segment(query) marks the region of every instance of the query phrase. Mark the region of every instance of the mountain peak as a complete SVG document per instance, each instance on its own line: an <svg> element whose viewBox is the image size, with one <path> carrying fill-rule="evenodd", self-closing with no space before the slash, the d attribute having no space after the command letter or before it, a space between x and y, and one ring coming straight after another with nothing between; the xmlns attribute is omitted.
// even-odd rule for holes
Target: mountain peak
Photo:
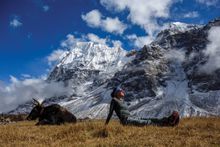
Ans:
<svg viewBox="0 0 220 147"><path fill-rule="evenodd" d="M177 32L177 33L181 32L185 32L193 29L197 29L201 27L202 27L202 25L194 24L189 24L181 22L172 22L174 23L170 23L168 29L166 29L174 33Z"/></svg>
<svg viewBox="0 0 220 147"><path fill-rule="evenodd" d="M101 72L109 72L113 73L121 69L124 65L129 60L134 57L128 57L126 56L128 52L120 47L108 47L108 46L104 44L100 44L92 42L75 42L69 49L69 50L59 63L55 66L55 68L50 75L49 78L50 79L56 80L58 77L62 77L64 72L66 71L75 70L95 70Z"/></svg>
<svg viewBox="0 0 220 147"><path fill-rule="evenodd" d="M128 52L120 47L108 47L107 45L95 43L93 42L76 42L76 44L70 48L70 50L57 66L64 66L68 68L74 68L76 67L89 69L104 70L106 69L105 64L108 63L112 63L116 61L117 61L119 65L121 61L122 63L124 59L124 57L127 53Z"/></svg>

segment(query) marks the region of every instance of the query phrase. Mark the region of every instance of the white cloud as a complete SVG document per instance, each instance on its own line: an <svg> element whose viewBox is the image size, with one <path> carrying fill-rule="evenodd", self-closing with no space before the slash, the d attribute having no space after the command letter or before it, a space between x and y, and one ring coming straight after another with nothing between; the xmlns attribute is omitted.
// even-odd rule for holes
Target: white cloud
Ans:
<svg viewBox="0 0 220 147"><path fill-rule="evenodd" d="M123 34L123 33L127 27L127 26L118 19L118 17L114 18L107 17L107 18L102 20L102 28L108 32L113 33L119 34Z"/></svg>
<svg viewBox="0 0 220 147"><path fill-rule="evenodd" d="M122 42L118 40L114 40L112 41L113 47L122 47Z"/></svg>
<svg viewBox="0 0 220 147"><path fill-rule="evenodd" d="M45 12L49 11L50 7L48 5L44 5L43 8L44 13Z"/></svg>
<svg viewBox="0 0 220 147"><path fill-rule="evenodd" d="M14 19L10 21L10 26L15 28L19 27L23 25L17 18L14 18Z"/></svg>
<svg viewBox="0 0 220 147"><path fill-rule="evenodd" d="M113 45L113 47L121 47L122 46L122 42L118 40L111 40L108 38L101 38L95 34L91 33L88 33L85 37L84 35L84 39L90 41L97 43L102 44L109 46Z"/></svg>
<svg viewBox="0 0 220 147"><path fill-rule="evenodd" d="M220 27L212 27L209 31L208 39L210 42L206 47L205 51L204 52L205 55L208 56L208 60L200 69L201 72L210 73L211 73L220 68L220 37L219 38L220 31Z"/></svg>
<svg viewBox="0 0 220 147"><path fill-rule="evenodd" d="M88 33L90 34L87 34L87 38L88 40L96 43L105 44L107 43L107 39L103 38L101 38L98 36L92 33Z"/></svg>
<svg viewBox="0 0 220 147"><path fill-rule="evenodd" d="M184 18L194 18L199 17L199 13L196 11L191 11L193 12L189 12L183 15Z"/></svg>
<svg viewBox="0 0 220 147"><path fill-rule="evenodd" d="M159 18L165 18L169 17L169 10L171 6L174 2L173 0L162 0L164 1L158 0L111 0L100 0L100 3L109 10L114 10L119 12L124 10L128 10L129 12L128 19L134 24L136 24L140 26L145 29L146 32L151 36L153 36L156 31L160 30L160 26L158 24L156 19Z"/></svg>
<svg viewBox="0 0 220 147"><path fill-rule="evenodd" d="M140 48L141 48L145 45L150 44L153 40L154 39L150 36L138 36L134 34L130 35L127 35L126 38L130 40L132 43L133 41L134 46Z"/></svg>
<svg viewBox="0 0 220 147"><path fill-rule="evenodd" d="M22 74L21 76L24 78L31 78L31 75L27 74Z"/></svg>
<svg viewBox="0 0 220 147"><path fill-rule="evenodd" d="M213 5L217 4L218 0L196 0L196 2L209 6L215 6Z"/></svg>
<svg viewBox="0 0 220 147"><path fill-rule="evenodd" d="M165 58L177 61L179 61L181 64L184 60L185 62L185 51L183 50L178 50L175 49L171 50L167 52L166 51Z"/></svg>
<svg viewBox="0 0 220 147"><path fill-rule="evenodd" d="M53 61L54 62L60 61L64 56L67 56L65 55L69 52L68 51L60 49L56 49L58 50L54 50L47 58L47 62L48 60L49 65L52 65Z"/></svg>
<svg viewBox="0 0 220 147"><path fill-rule="evenodd" d="M69 48L74 45L75 45L76 42L82 40L78 38L75 38L75 36L71 34L69 34L65 37L67 37L67 39L62 41L61 43L61 47L64 48Z"/></svg>
<svg viewBox="0 0 220 147"><path fill-rule="evenodd" d="M31 78L23 80L20 80L15 77L11 76L10 84L7 85L0 83L0 102L1 100L0 107L0 112L6 112L16 108L19 104L22 104L33 98L38 98L43 99L56 96L61 96L65 95L69 96L71 91L71 87L65 87L63 82L53 82L49 83L44 80L45 79Z"/></svg>
<svg viewBox="0 0 220 147"><path fill-rule="evenodd" d="M99 27L101 24L101 17L102 17L101 13L97 10L96 9L89 12L85 15L81 15L82 19L85 21L86 21L87 24L91 27Z"/></svg>
<svg viewBox="0 0 220 147"><path fill-rule="evenodd" d="M87 25L91 27L98 28L100 28L105 31L112 33L119 34L124 34L122 33L126 30L127 26L124 23L120 21L118 17L113 18L107 17L106 18L103 16L102 15L98 10L93 10L91 11L86 14L81 16L84 21L86 21Z"/></svg>

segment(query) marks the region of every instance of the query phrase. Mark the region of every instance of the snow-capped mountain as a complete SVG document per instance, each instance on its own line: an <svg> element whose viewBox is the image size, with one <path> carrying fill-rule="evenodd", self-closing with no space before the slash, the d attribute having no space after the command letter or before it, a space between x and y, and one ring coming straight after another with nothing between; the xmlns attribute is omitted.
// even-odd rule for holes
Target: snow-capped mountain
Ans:
<svg viewBox="0 0 220 147"><path fill-rule="evenodd" d="M110 48L105 45L96 44L91 42L79 42L72 46L70 50L65 55L62 60L58 63L48 77L47 81L64 81L67 86L71 86L72 92L71 98L66 96L46 99L46 103L58 103L70 110L79 118L104 118L107 116L110 100L111 100L110 93L113 87L120 84L126 91L125 100L129 106L129 108L133 115L139 117L161 117L170 114L171 111L178 110L182 116L199 116L220 115L220 78L219 76L220 68L217 68L211 72L204 72L203 67L209 62L210 56L205 52L210 44L210 31L216 27L220 27L220 19L217 19L203 26L199 25L186 24L177 22L172 24L166 29L160 32L152 43L137 51L128 52L120 48ZM30 111L28 105L26 104L17 108L13 113Z"/></svg>
<svg viewBox="0 0 220 147"><path fill-rule="evenodd" d="M86 71L94 71L90 74L96 74L96 72L101 73L108 73L112 76L116 71L120 70L123 66L129 59L125 57L127 52L121 48L120 47L112 48L109 47L105 45L100 44L96 44L92 42L77 42L73 45L72 45L70 50L61 61L57 64L55 68L49 76L48 80L53 80L57 81L61 80L65 81L66 80L72 79L73 75L65 75L67 74L75 74L73 73L76 72L76 69L81 71L79 72ZM70 71L74 71L72 72L70 73ZM77 72L76 75L78 74Z"/></svg>
<svg viewBox="0 0 220 147"><path fill-rule="evenodd" d="M108 102L102 97L107 96L105 97L109 98L109 94L105 94L106 89L105 88L108 82L114 75L118 71L122 70L125 64L133 60L134 56L129 52L119 47L109 47L105 45L91 42L76 42L71 45L68 52L65 52L60 61L54 68L49 75L47 79L48 82L58 82L62 81L70 89L72 94L71 97L66 96L56 97L49 98L45 100L45 104L58 103L67 108L80 118L90 117L92 118L97 117L101 117L107 113L106 105L108 107ZM16 109L10 113L26 113L30 111L31 107L31 103L29 101L27 104L21 105ZM106 110L104 113L103 108Z"/></svg>
<svg viewBox="0 0 220 147"><path fill-rule="evenodd" d="M220 100L219 96L220 92L219 81L219 67L210 73L199 70L209 61L210 57L205 52L205 51L210 43L209 36L210 29L214 27L220 27L220 20L217 19L204 26L189 25L178 23L176 23L169 28L159 33L155 41L141 49L137 54L135 59L130 63L125 66L127 67L117 73L116 73L109 85L110 86L118 84L118 81L113 79L121 79L121 82L124 88L127 92L126 99L131 104L130 108L135 116L148 117L161 117L170 114L172 110L178 110L182 116L197 116L220 115Z"/></svg>

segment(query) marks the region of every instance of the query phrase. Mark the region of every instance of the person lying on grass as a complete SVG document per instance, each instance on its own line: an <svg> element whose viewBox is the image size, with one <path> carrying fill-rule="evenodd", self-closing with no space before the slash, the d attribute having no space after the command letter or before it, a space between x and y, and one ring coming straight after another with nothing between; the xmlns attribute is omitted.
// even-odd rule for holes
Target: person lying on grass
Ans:
<svg viewBox="0 0 220 147"><path fill-rule="evenodd" d="M165 126L174 126L178 125L179 121L179 114L177 111L173 111L173 113L168 117L164 117L160 119L156 118L132 118L130 115L127 105L123 101L125 94L124 90L119 87L115 88L114 88L111 94L112 100L110 104L110 108L108 116L106 120L105 125L107 125L112 117L113 112L114 110L119 119L121 124L124 125L128 125L143 126L148 125Z"/></svg>

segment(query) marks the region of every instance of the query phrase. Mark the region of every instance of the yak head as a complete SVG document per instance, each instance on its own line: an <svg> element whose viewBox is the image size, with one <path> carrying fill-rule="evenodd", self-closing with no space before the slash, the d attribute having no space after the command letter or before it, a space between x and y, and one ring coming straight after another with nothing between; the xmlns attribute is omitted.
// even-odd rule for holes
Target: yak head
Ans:
<svg viewBox="0 0 220 147"><path fill-rule="evenodd" d="M39 118L42 112L44 107L43 108L42 102L41 104L38 100L34 99L33 100L32 102L34 106L27 118L27 120L34 120L38 118L38 116Z"/></svg>

